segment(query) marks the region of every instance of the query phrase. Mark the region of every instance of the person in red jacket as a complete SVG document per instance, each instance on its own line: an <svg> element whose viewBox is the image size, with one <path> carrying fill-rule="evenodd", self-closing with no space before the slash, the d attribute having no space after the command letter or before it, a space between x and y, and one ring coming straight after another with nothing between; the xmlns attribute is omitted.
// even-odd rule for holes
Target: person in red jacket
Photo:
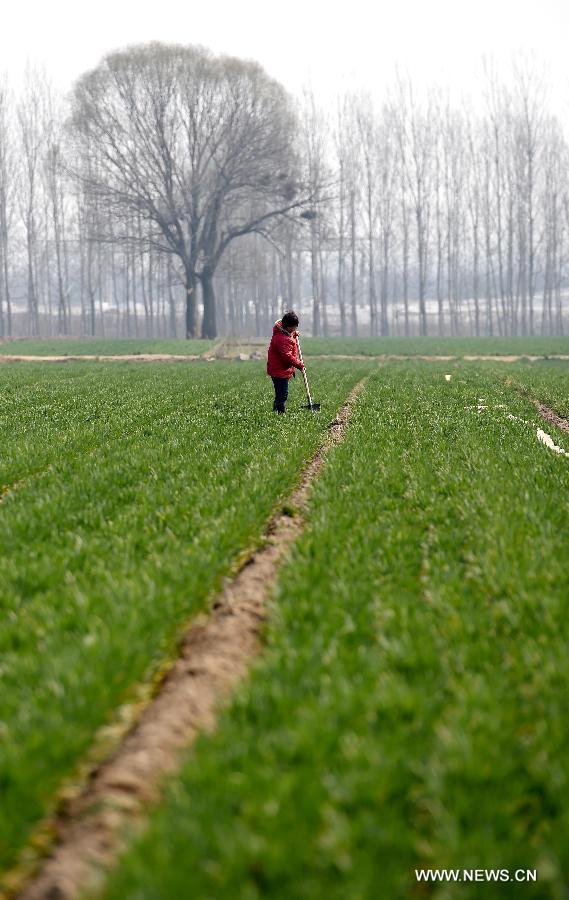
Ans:
<svg viewBox="0 0 569 900"><path fill-rule="evenodd" d="M268 350L267 365L267 373L272 379L275 391L273 410L279 414L284 414L286 410L286 403L288 396L288 384L296 369L302 370L304 367L297 355L296 330L299 323L298 315L292 310L286 312L281 319L274 324L272 336Z"/></svg>

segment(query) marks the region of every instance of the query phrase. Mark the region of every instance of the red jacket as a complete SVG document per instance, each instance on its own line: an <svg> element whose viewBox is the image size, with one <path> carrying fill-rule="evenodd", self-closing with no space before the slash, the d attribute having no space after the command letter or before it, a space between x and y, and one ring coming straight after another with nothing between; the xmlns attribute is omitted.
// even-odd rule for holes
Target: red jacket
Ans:
<svg viewBox="0 0 569 900"><path fill-rule="evenodd" d="M303 365L297 355L296 330L290 334L282 327L282 321L280 320L274 324L272 338L268 349L267 368L267 372L269 376L290 379L293 374L294 368L302 369Z"/></svg>

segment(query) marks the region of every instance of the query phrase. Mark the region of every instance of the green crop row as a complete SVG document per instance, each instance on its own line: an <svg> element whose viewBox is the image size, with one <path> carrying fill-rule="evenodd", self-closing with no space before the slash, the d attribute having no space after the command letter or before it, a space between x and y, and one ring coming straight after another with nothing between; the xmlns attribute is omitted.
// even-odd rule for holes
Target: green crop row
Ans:
<svg viewBox="0 0 569 900"><path fill-rule="evenodd" d="M569 337L492 337L474 338L437 337L311 338L303 338L303 348L307 354L316 355L336 354L357 355L381 355L385 354L404 355L536 355L569 354ZM123 355L156 354L197 355L203 353L213 346L213 342L204 340L83 338L79 339L49 339L35 340L25 339L0 342L0 355L76 356L87 355ZM243 346L248 343L244 337Z"/></svg>
<svg viewBox="0 0 569 900"><path fill-rule="evenodd" d="M42 471L63 458L67 461L75 454L89 452L111 439L125 435L159 414L148 401L155 383L154 370L125 365L118 368L102 368L93 363L82 366L55 365L47 369L40 364L32 364L24 369L6 369L1 372L0 421L1 446L0 467L0 493L16 482ZM162 372L160 414L169 407L175 410L189 389L176 372Z"/></svg>
<svg viewBox="0 0 569 900"><path fill-rule="evenodd" d="M508 368L507 372L502 372L502 376L531 398L539 400L549 406L560 416L569 417L569 363L564 361L546 361L523 366L515 366Z"/></svg>
<svg viewBox="0 0 569 900"><path fill-rule="evenodd" d="M534 355L569 354L569 337L464 337L460 338L450 337L375 337L373 338L303 338L303 348L306 354L316 355L335 354L358 355L381 355L385 354L404 355L454 355L458 356L471 355Z"/></svg>
<svg viewBox="0 0 569 900"><path fill-rule="evenodd" d="M64 356L91 355L122 355L157 354L200 355L213 345L214 341L194 339L187 340L142 338L57 338L55 339L19 339L0 342L0 355Z"/></svg>
<svg viewBox="0 0 569 900"><path fill-rule="evenodd" d="M375 374L355 408L345 441L334 450L313 490L306 530L282 571L268 626L266 653L212 735L200 739L144 835L124 857L105 895L108 900L177 900L181 897L251 900L255 898L366 900L428 895L443 898L504 896L504 885L491 883L423 888L416 883L415 868L538 869L538 882L521 885L516 896L564 898L569 874L569 724L565 710L569 676L568 461L537 443L534 429L506 414L532 421L534 408L483 366L453 370L421 363L385 366ZM568 445L567 436L554 429L555 439Z"/></svg>
<svg viewBox="0 0 569 900"><path fill-rule="evenodd" d="M95 732L130 695L131 686L147 676L173 649L180 624L200 609L240 551L256 540L274 504L291 490L308 455L315 450L339 404L367 367L318 365L313 368L323 412L317 417L302 409L301 383L293 386L289 415L283 419L272 414L272 386L257 363L210 366L167 365L154 367L152 378L102 366L98 370L105 388L93 402L103 423L109 415L115 423L109 438L85 454L59 454L48 473L26 481L0 504L0 764L0 859L3 867L11 864L34 824L47 811L54 791L90 745ZM51 404L57 417L57 373L53 369ZM61 382L61 393L69 405L69 382ZM36 439L41 442L41 430L34 426ZM89 417L85 426L93 439Z"/></svg>

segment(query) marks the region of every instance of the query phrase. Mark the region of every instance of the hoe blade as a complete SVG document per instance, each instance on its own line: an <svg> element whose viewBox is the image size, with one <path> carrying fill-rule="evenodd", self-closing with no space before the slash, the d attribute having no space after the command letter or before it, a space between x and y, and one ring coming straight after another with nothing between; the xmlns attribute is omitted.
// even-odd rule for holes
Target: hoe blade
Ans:
<svg viewBox="0 0 569 900"><path fill-rule="evenodd" d="M310 404L307 404L303 406L303 408L311 410L313 412L319 412L321 408L321 404L319 403L314 403Z"/></svg>

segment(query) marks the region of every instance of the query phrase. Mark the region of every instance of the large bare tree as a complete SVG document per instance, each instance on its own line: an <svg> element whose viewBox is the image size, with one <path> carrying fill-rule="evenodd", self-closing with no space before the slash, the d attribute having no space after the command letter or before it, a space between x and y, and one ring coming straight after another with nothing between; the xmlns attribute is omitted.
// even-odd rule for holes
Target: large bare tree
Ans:
<svg viewBox="0 0 569 900"><path fill-rule="evenodd" d="M234 239L253 232L265 233L277 220L302 208L309 198L300 185L295 152L296 120L286 92L257 64L227 57L216 57L204 49L152 43L107 55L96 69L84 75L75 85L72 121L76 142L77 174L120 219L141 217L148 223L143 230L145 245L171 255L177 262L187 291L186 332L189 337L196 334L196 284L201 281L204 306L202 337L216 336L216 317L213 278L224 251ZM140 236L136 231L125 235L134 243ZM94 152L96 161L87 160Z"/></svg>

